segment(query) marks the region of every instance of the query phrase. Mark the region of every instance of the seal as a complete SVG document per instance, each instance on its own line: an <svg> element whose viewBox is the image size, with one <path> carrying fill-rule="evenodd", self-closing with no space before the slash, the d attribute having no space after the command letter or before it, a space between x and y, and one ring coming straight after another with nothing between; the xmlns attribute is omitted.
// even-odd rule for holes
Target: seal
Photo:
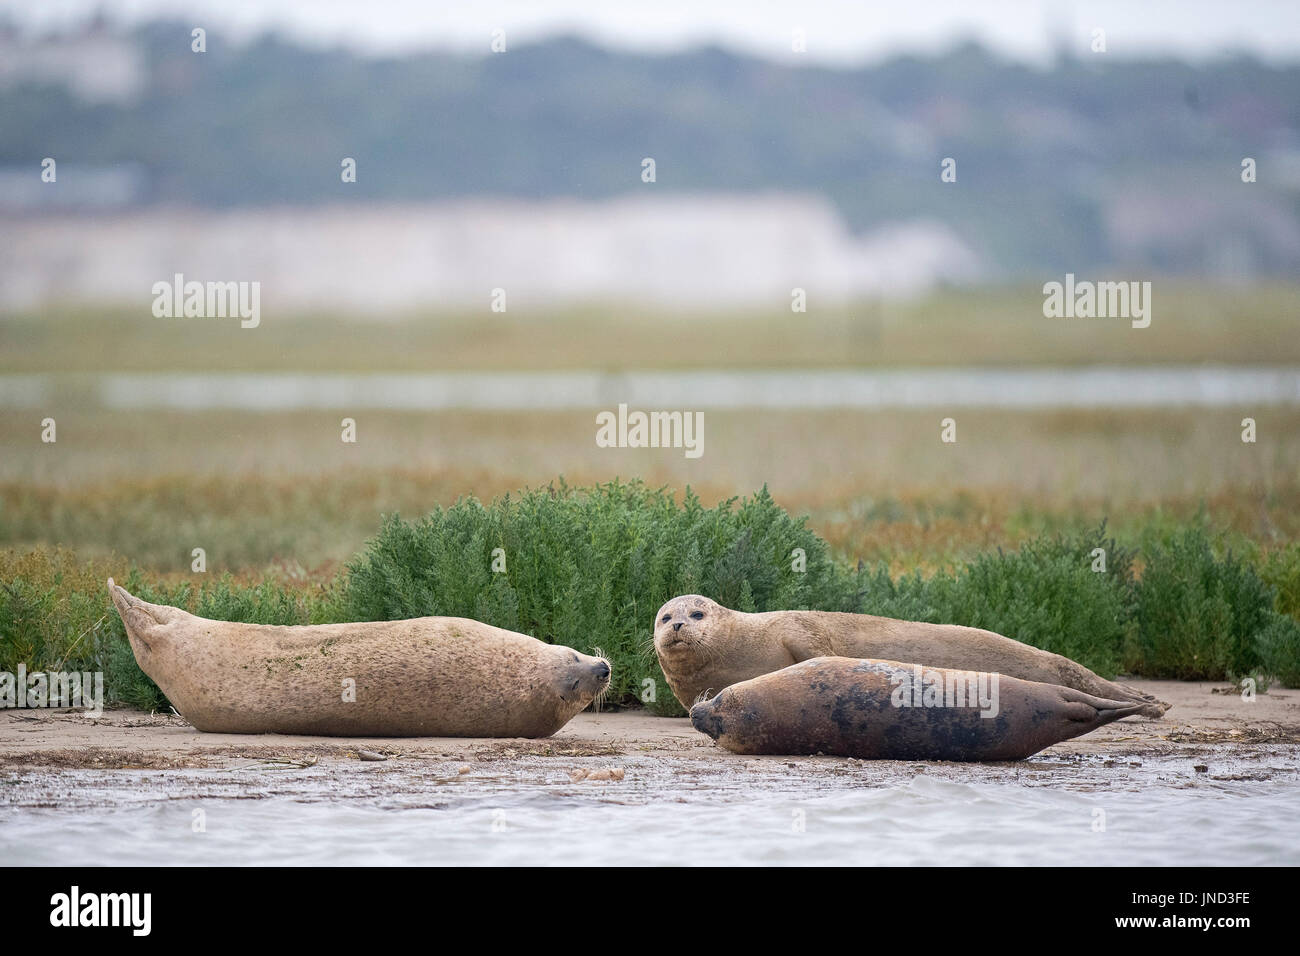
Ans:
<svg viewBox="0 0 1300 956"><path fill-rule="evenodd" d="M545 737L554 733L607 689L611 672L609 661L465 618L429 617L395 621L298 626L270 626L208 620L174 607L151 604L131 595L109 578L107 586L140 667L161 688L178 712L201 731L223 733L274 733L337 736L400 736Z"/></svg>
<svg viewBox="0 0 1300 956"><path fill-rule="evenodd" d="M1137 713L1149 717L1161 717L1169 705L1131 687L1108 681L1070 659L986 630L962 626L903 621L870 615L819 611L783 611L752 613L733 611L700 594L671 598L656 614L653 641L663 673L678 700L686 707L730 685L816 657L835 656L895 660L963 670L996 672L1017 678L1067 686L1101 698L1139 702L1144 705Z"/></svg>
<svg viewBox="0 0 1300 956"><path fill-rule="evenodd" d="M1045 748L1140 711L1143 704L1099 698L1068 687L990 674L860 658L820 657L726 687L719 695L691 707L691 724L729 750L740 754L829 755L866 759L988 761L1021 760Z"/></svg>

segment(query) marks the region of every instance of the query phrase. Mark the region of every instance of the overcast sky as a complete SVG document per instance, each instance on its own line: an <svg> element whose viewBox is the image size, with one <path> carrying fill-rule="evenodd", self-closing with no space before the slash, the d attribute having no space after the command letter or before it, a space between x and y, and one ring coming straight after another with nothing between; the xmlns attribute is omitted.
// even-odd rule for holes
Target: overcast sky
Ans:
<svg viewBox="0 0 1300 956"><path fill-rule="evenodd" d="M866 61L900 51L934 51L971 36L1015 58L1044 62L1058 41L1086 50L1093 28L1105 29L1109 53L1119 56L1167 53L1196 59L1244 50L1273 61L1300 61L1300 0L923 0L786 0L402 0L38 0L0 0L0 12L24 25L56 27L100 8L116 19L139 20L167 14L211 28L238 28L243 35L274 27L315 43L342 43L380 53L435 46L486 51L492 29L504 28L508 43L524 43L559 33L577 33L608 45L665 51L710 42L764 56L789 59L792 29L805 30L809 58L844 64Z"/></svg>

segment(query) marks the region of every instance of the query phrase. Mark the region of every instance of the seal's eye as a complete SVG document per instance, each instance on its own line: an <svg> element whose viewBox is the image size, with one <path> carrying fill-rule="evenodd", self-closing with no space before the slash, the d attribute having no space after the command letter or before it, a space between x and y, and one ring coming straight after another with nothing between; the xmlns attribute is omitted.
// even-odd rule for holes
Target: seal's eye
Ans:
<svg viewBox="0 0 1300 956"><path fill-rule="evenodd" d="M704 613L701 611L695 611L690 614L690 618L698 620L704 618Z"/></svg>
<svg viewBox="0 0 1300 956"><path fill-rule="evenodd" d="M671 614L665 614L661 620L661 622L668 622L671 618Z"/></svg>

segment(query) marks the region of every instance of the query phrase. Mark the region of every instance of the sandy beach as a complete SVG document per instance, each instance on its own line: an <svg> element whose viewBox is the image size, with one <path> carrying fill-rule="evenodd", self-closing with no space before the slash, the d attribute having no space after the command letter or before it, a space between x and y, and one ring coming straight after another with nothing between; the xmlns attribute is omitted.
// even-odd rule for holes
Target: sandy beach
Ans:
<svg viewBox="0 0 1300 956"><path fill-rule="evenodd" d="M692 728L686 718L660 718L643 711L583 712L551 738L541 740L460 738L334 738L281 735L208 734L197 731L179 716L111 709L95 719L74 711L12 711L0 717L0 765L10 786L0 789L0 804L46 806L81 771L215 769L240 771L242 780L264 782L292 778L294 770L328 767L337 775L332 782L347 791L350 771L380 772L386 782L401 789L432 777L533 781L616 768L625 771L623 782L680 775L706 786L708 779L765 767L812 777L850 772L864 785L881 785L922 772L957 780L1013 778L1023 783L1089 789L1149 785L1195 786L1199 782L1300 778L1300 692L1278 688L1247 701L1231 686L1216 682L1134 681L1135 685L1173 704L1163 720L1128 719L1051 747L1026 761L980 765L939 762L860 761L828 757L747 757L729 753ZM195 796L204 791L203 777L186 777Z"/></svg>
<svg viewBox="0 0 1300 956"><path fill-rule="evenodd" d="M725 752L682 718L658 718L642 711L583 713L550 739L368 739L204 734L175 716L114 709L93 720L70 711L0 713L0 856L28 864L57 864L73 858L99 865L288 864L636 864L932 864L949 865L1071 863L1082 865L1271 864L1300 862L1295 829L1300 805L1300 692L1278 689L1244 702L1238 690L1216 683L1141 681L1136 685L1174 704L1163 720L1127 719L1013 763L862 761L829 757L746 757Z"/></svg>

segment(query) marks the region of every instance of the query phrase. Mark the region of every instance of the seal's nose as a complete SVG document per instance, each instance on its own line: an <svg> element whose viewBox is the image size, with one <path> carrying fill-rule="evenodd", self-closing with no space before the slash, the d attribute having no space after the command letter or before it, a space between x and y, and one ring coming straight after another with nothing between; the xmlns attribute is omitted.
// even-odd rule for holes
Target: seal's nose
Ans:
<svg viewBox="0 0 1300 956"><path fill-rule="evenodd" d="M703 701L691 707L690 716L692 726L697 730L716 740L721 732L721 721L715 712L712 701Z"/></svg>
<svg viewBox="0 0 1300 956"><path fill-rule="evenodd" d="M679 631L685 622L683 621L677 621L679 622L674 622L673 627L673 631Z"/></svg>
<svg viewBox="0 0 1300 956"><path fill-rule="evenodd" d="M608 679L611 673L610 665L605 660L598 660L596 667L596 675L600 680L604 680Z"/></svg>

